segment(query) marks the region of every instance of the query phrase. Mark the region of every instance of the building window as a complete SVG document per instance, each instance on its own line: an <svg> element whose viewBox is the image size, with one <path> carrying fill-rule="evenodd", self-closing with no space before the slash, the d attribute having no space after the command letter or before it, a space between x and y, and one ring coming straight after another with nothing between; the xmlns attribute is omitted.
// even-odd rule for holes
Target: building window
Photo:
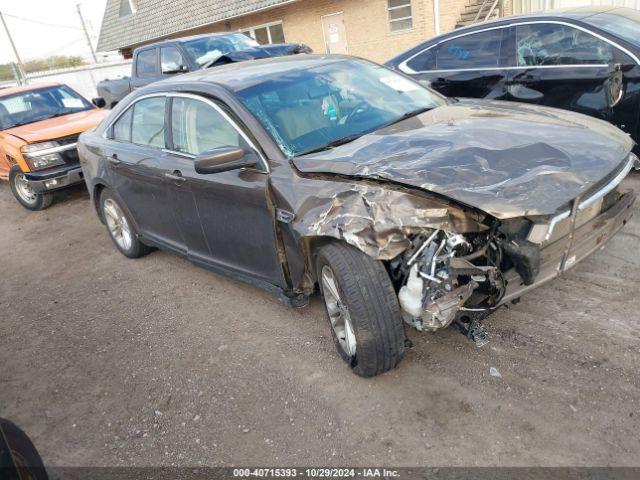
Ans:
<svg viewBox="0 0 640 480"><path fill-rule="evenodd" d="M273 23L265 24L247 28L241 30L241 32L251 37L261 44L269 44L284 43L285 40L282 22L278 21Z"/></svg>
<svg viewBox="0 0 640 480"><path fill-rule="evenodd" d="M412 19L411 0L388 0L388 14L390 29L391 32L406 30L412 29Z"/></svg>
<svg viewBox="0 0 640 480"><path fill-rule="evenodd" d="M120 18L128 17L136 13L136 5L134 0L120 0L120 7L119 14Z"/></svg>

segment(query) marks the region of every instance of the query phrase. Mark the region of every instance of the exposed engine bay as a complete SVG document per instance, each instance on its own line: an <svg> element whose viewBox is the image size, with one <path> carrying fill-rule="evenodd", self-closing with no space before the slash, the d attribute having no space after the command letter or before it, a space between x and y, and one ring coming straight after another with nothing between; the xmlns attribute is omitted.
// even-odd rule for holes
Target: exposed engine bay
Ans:
<svg viewBox="0 0 640 480"><path fill-rule="evenodd" d="M499 304L506 288L506 284L500 268L503 261L503 249L493 234L481 233L464 235L440 230L429 230L414 237L410 248L390 263L392 278L399 290L398 296L404 321L420 331L432 331L449 326L463 312L477 312L486 315Z"/></svg>

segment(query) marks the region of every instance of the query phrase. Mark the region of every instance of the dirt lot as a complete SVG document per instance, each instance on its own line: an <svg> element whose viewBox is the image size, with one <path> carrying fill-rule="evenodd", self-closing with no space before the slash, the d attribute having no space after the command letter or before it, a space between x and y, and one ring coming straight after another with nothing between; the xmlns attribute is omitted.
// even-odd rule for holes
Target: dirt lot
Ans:
<svg viewBox="0 0 640 480"><path fill-rule="evenodd" d="M428 336L409 332L414 345L398 369L369 381L354 376L336 355L318 297L306 309L290 309L265 292L197 268L186 261L158 251L137 261L119 255L93 212L83 188L61 195L50 210L29 213L14 202L5 183L0 186L0 243L3 253L0 282L0 416L14 420L31 435L48 465L68 466L153 465L399 465L640 465L640 374L640 204L634 219L606 248L578 266L572 273L528 295L520 304L498 312L487 321L491 343L480 349L452 329ZM625 184L640 191L640 175L634 173ZM490 367L497 368L502 378L490 376Z"/></svg>

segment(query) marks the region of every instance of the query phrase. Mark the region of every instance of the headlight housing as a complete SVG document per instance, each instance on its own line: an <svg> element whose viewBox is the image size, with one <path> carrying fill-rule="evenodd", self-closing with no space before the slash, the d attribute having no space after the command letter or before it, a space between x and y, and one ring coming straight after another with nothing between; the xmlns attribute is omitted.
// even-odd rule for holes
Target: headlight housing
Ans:
<svg viewBox="0 0 640 480"><path fill-rule="evenodd" d="M60 146L57 142L51 141L50 141L27 145L21 148L21 152L29 164L32 170L40 170L51 167L64 164L64 160L60 154L56 150Z"/></svg>

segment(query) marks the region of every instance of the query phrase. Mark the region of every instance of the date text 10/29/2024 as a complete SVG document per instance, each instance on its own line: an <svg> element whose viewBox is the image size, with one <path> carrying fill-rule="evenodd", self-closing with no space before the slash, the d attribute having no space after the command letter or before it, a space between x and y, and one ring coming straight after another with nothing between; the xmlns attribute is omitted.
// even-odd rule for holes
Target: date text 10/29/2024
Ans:
<svg viewBox="0 0 640 480"><path fill-rule="evenodd" d="M397 470L382 468L277 468L237 468L232 471L235 478L294 478L298 477L317 478L399 478L400 474Z"/></svg>

